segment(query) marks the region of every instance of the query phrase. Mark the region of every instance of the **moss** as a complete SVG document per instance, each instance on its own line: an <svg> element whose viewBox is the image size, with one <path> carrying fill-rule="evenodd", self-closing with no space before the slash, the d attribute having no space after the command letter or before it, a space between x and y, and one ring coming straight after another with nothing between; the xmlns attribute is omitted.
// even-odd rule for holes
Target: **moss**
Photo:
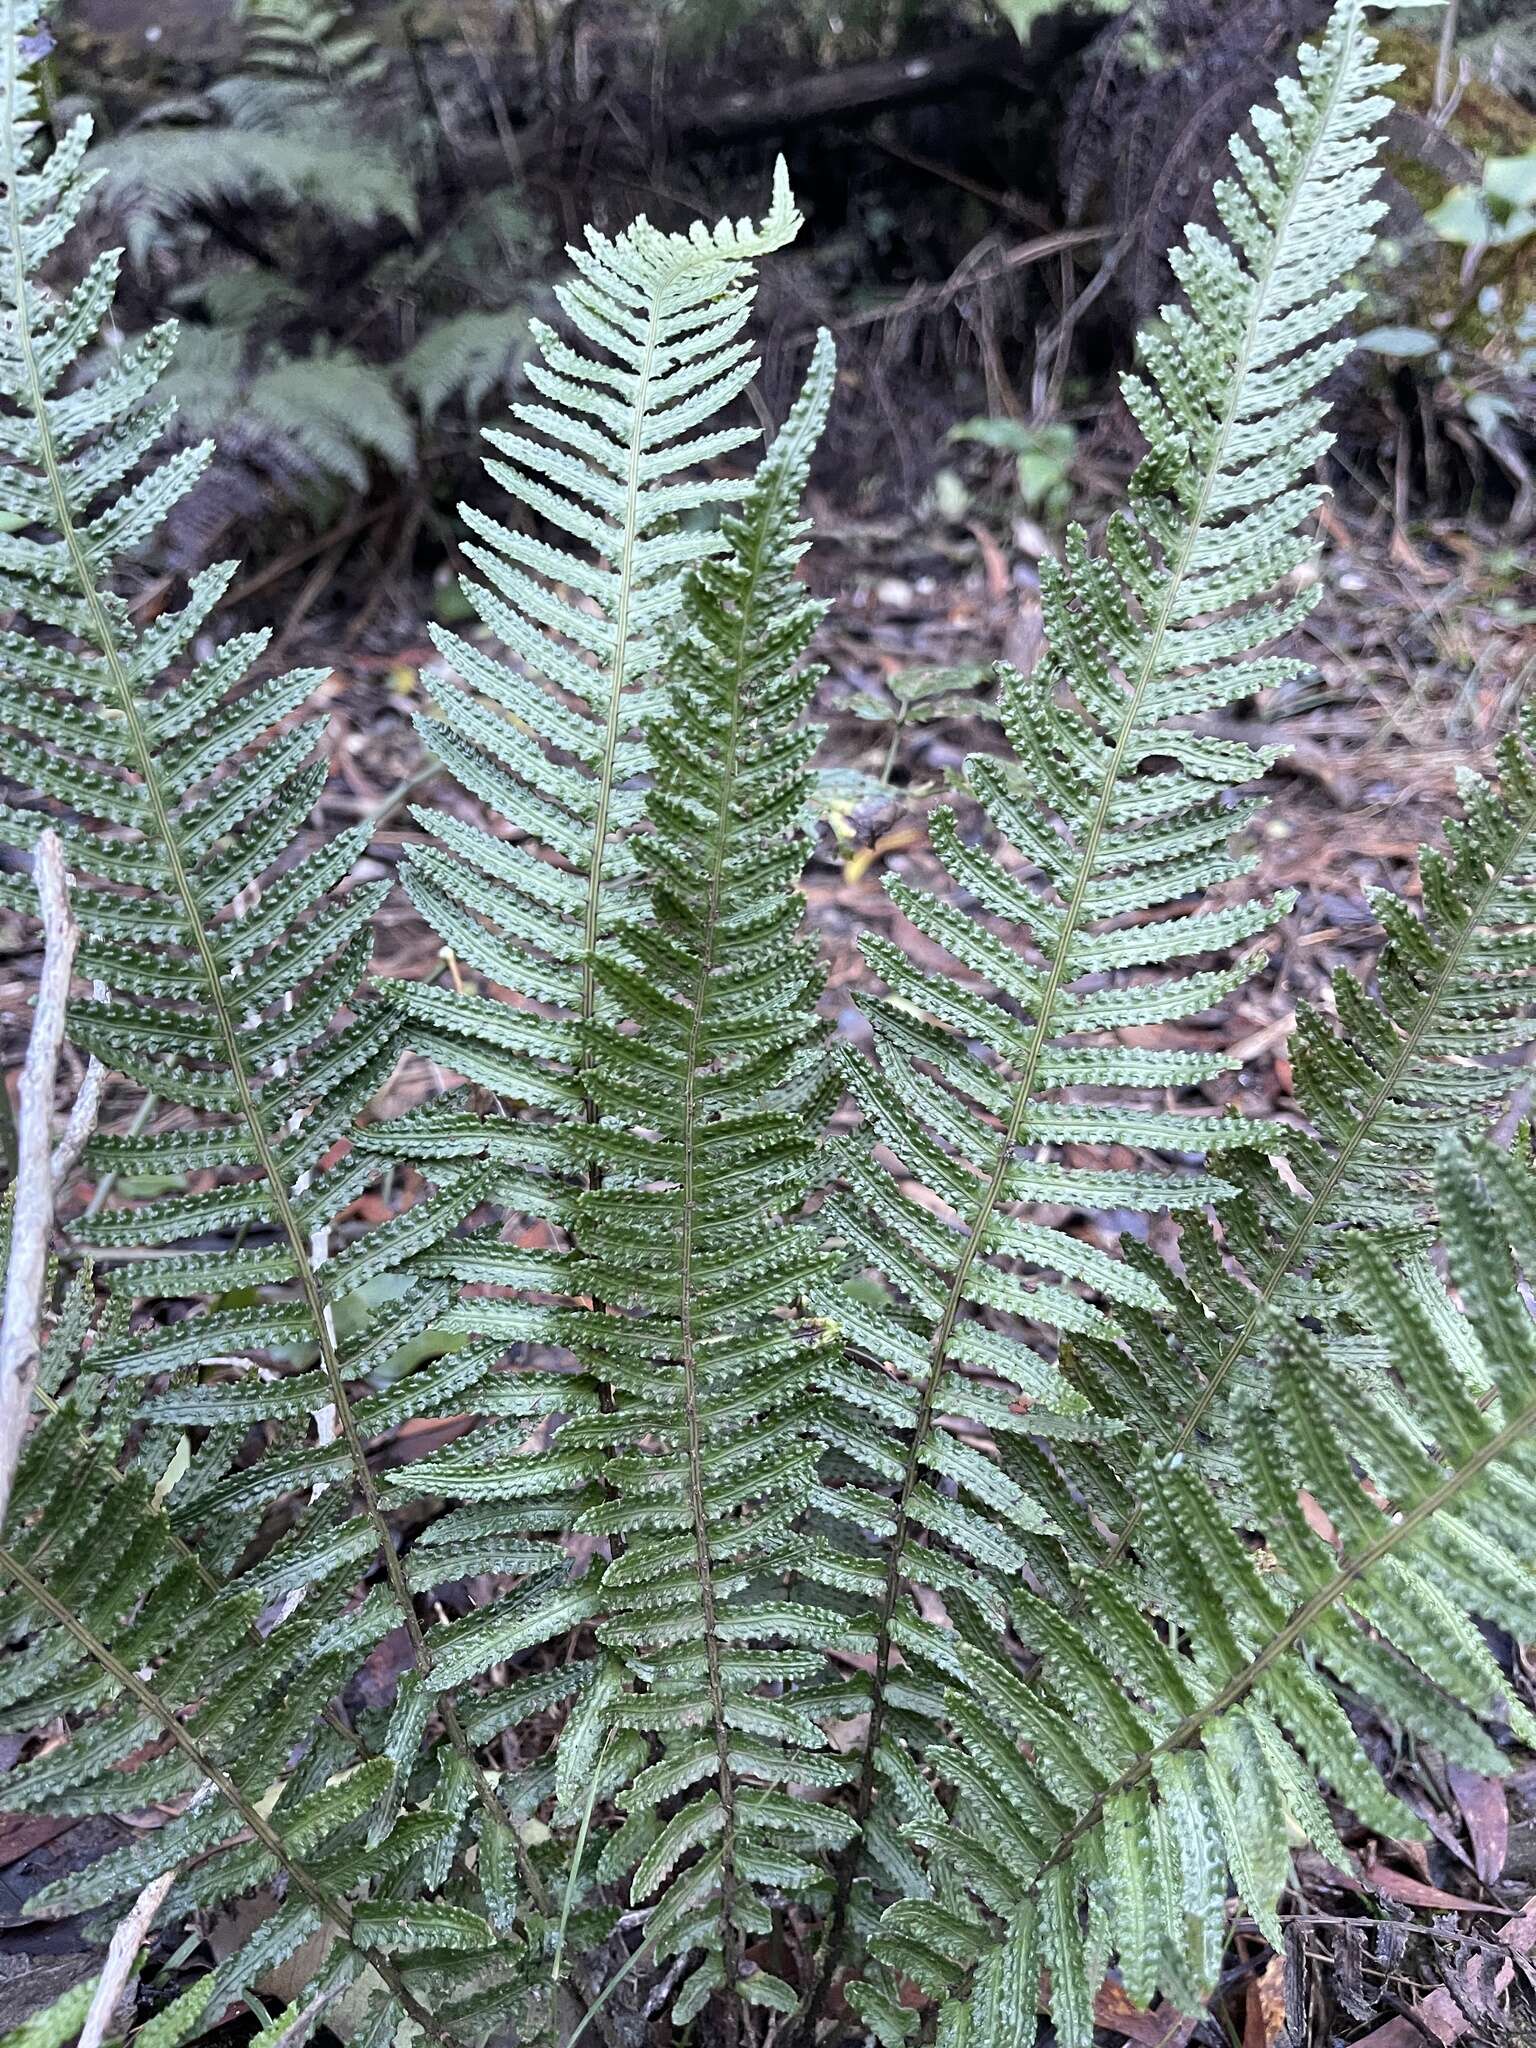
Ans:
<svg viewBox="0 0 1536 2048"><path fill-rule="evenodd" d="M1472 76L1463 84L1445 130L1450 141L1479 162L1489 157L1518 155L1536 148L1536 116L1517 100L1485 80ZM1402 27L1388 26L1377 33L1383 59L1400 67L1400 75L1386 89L1388 96L1407 112L1428 119L1432 105L1439 52L1431 44ZM1439 203L1452 181L1413 150L1389 140L1385 155L1390 171L1426 210Z"/></svg>
<svg viewBox="0 0 1536 2048"><path fill-rule="evenodd" d="M1428 128L1438 61L1436 46L1405 28L1388 25L1377 32L1383 58L1401 67L1399 76L1385 90L1409 118L1392 125L1383 154L1386 170L1423 213L1432 212L1455 184L1471 180L1449 163L1453 150L1479 166L1487 157L1519 155L1536 148L1536 115L1488 81L1471 76L1464 82L1442 137ZM1536 301L1536 240L1484 252L1471 288L1463 276L1464 248L1425 237L1401 263L1376 280L1376 309L1442 334L1451 345L1475 353L1500 349ZM1490 286L1498 291L1498 304L1484 311L1484 295Z"/></svg>

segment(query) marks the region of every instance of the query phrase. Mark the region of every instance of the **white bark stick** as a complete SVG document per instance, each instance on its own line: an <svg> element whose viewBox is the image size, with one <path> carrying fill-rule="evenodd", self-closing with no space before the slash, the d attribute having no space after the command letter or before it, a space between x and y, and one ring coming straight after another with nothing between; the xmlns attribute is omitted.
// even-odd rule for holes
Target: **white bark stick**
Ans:
<svg viewBox="0 0 1536 2048"><path fill-rule="evenodd" d="M150 1881L115 1930L79 2038L78 2048L101 2048L154 1916L163 1902L178 1874L175 1867Z"/></svg>
<svg viewBox="0 0 1536 2048"><path fill-rule="evenodd" d="M62 847L50 829L39 836L33 866L44 932L44 955L33 1022L20 1080L17 1111L17 1168L12 1209L10 1249L0 1313L0 1529L3 1524L29 1413L31 1392L38 1365L50 1235L54 1218L51 1124L57 1073L78 932L70 911Z"/></svg>

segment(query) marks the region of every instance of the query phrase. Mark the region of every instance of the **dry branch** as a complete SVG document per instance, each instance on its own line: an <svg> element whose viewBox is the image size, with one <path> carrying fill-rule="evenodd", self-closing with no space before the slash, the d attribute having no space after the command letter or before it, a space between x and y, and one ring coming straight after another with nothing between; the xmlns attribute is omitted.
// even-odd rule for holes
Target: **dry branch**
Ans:
<svg viewBox="0 0 1536 2048"><path fill-rule="evenodd" d="M10 1243L0 1321L0 1529L3 1525L11 1486L27 1422L32 1386L37 1370L49 1244L55 1203L51 1124L58 1064L65 1031L66 1011L78 933L70 911L62 848L52 830L41 833L34 856L34 874L44 932L44 955L33 1023L20 1079L17 1110L17 1171L13 1192Z"/></svg>

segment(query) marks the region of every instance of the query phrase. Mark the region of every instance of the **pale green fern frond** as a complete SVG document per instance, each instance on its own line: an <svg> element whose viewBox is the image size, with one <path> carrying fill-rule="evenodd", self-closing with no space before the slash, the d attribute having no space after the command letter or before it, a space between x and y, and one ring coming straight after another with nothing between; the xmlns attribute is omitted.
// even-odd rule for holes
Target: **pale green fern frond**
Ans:
<svg viewBox="0 0 1536 2048"><path fill-rule="evenodd" d="M238 459L312 492L342 484L355 491L366 490L373 465L381 464L399 476L414 469L417 454L414 424L386 369L369 363L348 350L317 347L308 356L291 356L276 344L252 345L243 333L223 326L181 328L164 382L165 394L175 402L179 421L188 432L216 436L221 458Z"/></svg>
<svg viewBox="0 0 1536 2048"><path fill-rule="evenodd" d="M403 388L416 401L426 425L431 426L448 402L457 400L473 416L491 394L505 386L518 362L529 335L528 317L519 308L464 311L430 325L400 363L396 373Z"/></svg>
<svg viewBox="0 0 1536 2048"><path fill-rule="evenodd" d="M366 28L348 27L352 9L318 4L318 0L246 0L241 12L244 28L244 62L249 70L301 82L309 89L358 94L377 84L388 67L388 54Z"/></svg>
<svg viewBox="0 0 1536 2048"><path fill-rule="evenodd" d="M156 2048L172 2048L294 1950L323 1931L334 1937L323 1974L337 1991L370 1970L384 2004L442 2041L416 1972L374 1952L366 1937L370 1897L450 1830L447 1817L410 1813L370 1843L367 1817L388 1791L393 1765L368 1753L329 1703L355 1667L359 1634L337 1611L324 1626L308 1611L263 1618L260 1592L220 1580L176 1531L177 1432L133 1429L131 1388L99 1398L106 1381L90 1370L91 1346L75 1308L89 1301L89 1285L75 1290L49 1341L39 1397L45 1409L23 1453L0 1550L0 1566L13 1588L0 1603L0 1631L12 1646L0 1677L0 1725L23 1732L67 1717L72 1738L13 1765L0 1788L4 1811L91 1815L162 1802L176 1813L149 1841L97 1855L32 1896L27 1911L39 1919L68 1917L128 1903L156 1878L166 1878L157 1918L172 1926L192 1909L267 1894L268 1908L226 1958L160 2011L146 2030Z"/></svg>
<svg viewBox="0 0 1536 2048"><path fill-rule="evenodd" d="M207 97L212 118L189 126L154 120L100 143L91 151L91 165L101 181L95 198L136 265L143 265L166 235L198 214L229 205L314 210L341 224L366 227L389 217L414 227L417 205L413 186L396 155L386 146L316 106L309 91L267 84L258 96L233 79L211 88Z"/></svg>
<svg viewBox="0 0 1536 2048"><path fill-rule="evenodd" d="M368 1463L367 1445L404 1401L423 1414L486 1374L485 1357L425 1364L385 1396L369 1383L427 1328L449 1297L443 1281L410 1276L377 1314L358 1314L375 1282L452 1231L489 1191L481 1168L446 1175L430 1197L367 1239L338 1247L332 1223L378 1171L343 1141L397 1056L392 1013L358 1001L380 889L341 890L363 842L347 833L295 861L292 846L325 780L317 726L293 721L319 677L312 671L252 680L266 636L240 635L189 663L184 658L232 574L228 564L195 577L185 605L140 629L111 585L117 568L191 484L209 451L188 448L127 481L148 457L168 415L151 397L172 337L157 332L90 383L69 376L109 306L116 263L102 257L73 292L54 298L35 283L36 267L66 236L83 197L81 129L39 170L10 175L1 226L0 489L28 524L0 541L0 596L13 622L0 641L0 710L10 762L51 811L5 807L0 827L20 847L55 819L77 881L71 904L83 937L76 968L106 991L72 1008L72 1041L183 1118L184 1128L97 1138L89 1163L119 1176L200 1176L198 1190L97 1210L78 1232L99 1254L111 1293L134 1310L92 1349L90 1370L111 1375L148 1427L205 1431L173 1501L177 1526L219 1574L249 1552L252 1515L296 1491L308 1497L287 1540L246 1567L240 1599L291 1598L303 1626L322 1632L347 1606L359 1575L381 1567L389 1590L364 1604L349 1629L356 1659L402 1621L423 1682L434 1662ZM19 41L33 11L10 0L1 13L0 159L27 165L35 109ZM465 1778L492 1826L501 1818L447 1702L440 1709ZM251 1423L265 1424L262 1458L241 1459ZM171 1320L167 1307L202 1297L213 1304ZM26 911L26 891L8 882L7 898Z"/></svg>
<svg viewBox="0 0 1536 2048"><path fill-rule="evenodd" d="M414 1043L507 1099L558 1109L581 1105L574 1035L596 1014L595 958L635 869L627 841L642 802L631 786L647 760L637 726L687 569L720 546L697 516L708 506L740 495L739 483L700 479L697 467L741 447L753 430L712 424L754 374L750 342L737 339L751 309L753 260L788 241L799 225L781 165L767 219L663 235L642 218L614 240L589 230L587 247L571 251L577 274L558 294L580 347L534 324L540 357L525 372L543 401L514 407L520 431L489 430L489 473L524 510L572 538L575 552L464 509L475 539L465 551L487 580L464 583L465 595L510 659L439 629L433 638L465 686L439 685L434 716L420 722L427 746L517 839L422 813L438 844L411 850L403 879L420 912L466 964L509 993L517 1009L400 984L393 994L413 1020Z"/></svg>
<svg viewBox="0 0 1536 2048"><path fill-rule="evenodd" d="M979 1650L961 1650L970 1683L949 1695L961 1749L935 1765L955 1793L951 1811L921 1834L937 1863L964 1875L959 1907L916 1901L892 1907L872 1945L890 1970L962 2005L951 2023L1029 2047L1042 1966L1050 1972L1052 2019L1062 2048L1090 2048L1093 1992L1113 1952L1126 1996L1143 2006L1161 1991L1178 2010L1193 2010L1215 1981L1225 1940L1228 1876L1269 1940L1282 1945L1277 1902L1288 1880L1287 1816L1338 1867L1349 1868L1318 1781L1371 1826L1398 1839L1423 1832L1372 1765L1323 1674L1458 1765L1501 1776L1511 1760L1482 1724L1506 1720L1528 1742L1536 1730L1469 1613L1525 1637L1536 1624L1532 1502L1536 1497L1536 1325L1510 1259L1528 1279L1536 1256L1536 1186L1529 1168L1492 1150L1453 1145L1442 1156L1436 1179L1454 1281L1468 1309L1455 1346L1445 1343L1452 1305L1405 1294L1380 1243L1357 1241L1355 1285L1397 1379L1392 1397L1341 1379L1316 1336L1299 1323L1271 1318L1259 1346L1270 1382L1266 1402L1240 1408L1233 1437L1261 1553L1233 1531L1188 1463L1150 1456L1137 1479L1145 1511L1138 1542L1168 1634L1141 1618L1117 1573L1086 1574L1080 1624L1022 1589L1009 1602L1015 1632L1039 1662L1028 1683ZM1332 1524L1324 1536L1302 1510L1302 1489ZM1476 1384L1465 1376L1468 1348L1480 1361Z"/></svg>
<svg viewBox="0 0 1536 2048"><path fill-rule="evenodd" d="M1184 969L1263 930L1277 905L1214 897L1253 865L1230 848L1254 803L1229 804L1227 790L1264 767L1268 753L1202 733L1187 721L1292 673L1294 662L1260 651L1304 614L1310 599L1270 594L1312 552L1313 466L1327 444L1319 386L1349 346L1329 337L1357 296L1349 282L1380 209L1370 198L1382 68L1354 0L1347 0L1272 110L1254 112L1254 140L1233 139L1236 175L1217 190L1225 241L1193 228L1173 262L1188 299L1142 339L1145 368L1125 389L1150 446L1098 556L1079 528L1042 580L1050 654L1030 680L1003 675L1003 717L1019 765L974 760L967 782L1012 859L972 846L951 814L935 816L932 842L953 882L988 918L892 883L897 906L966 970L960 982L920 973L887 941L865 947L891 998L872 1007L877 1060L853 1076L870 1132L900 1160L902 1177L854 1157L839 1217L855 1261L882 1276L895 1305L872 1311L845 1293L826 1302L868 1364L845 1371L840 1398L877 1447L863 1461L873 1477L895 1462L896 1532L886 1553L872 1728L859 1809L867 1813L881 1769L886 1675L898 1635L905 1658L948 1654L932 1630L921 1640L903 1589L913 1579L993 1631L1001 1618L997 1590L1027 1564L1055 1585L1088 1517L1072 1500L1124 1497L1132 1449L1073 1443L1100 1434L1051 1364L996 1317L1051 1337L1107 1334L1115 1307L1155 1314L1162 1289L1145 1268L1034 1222L1019 1206L1044 1202L1142 1212L1209 1201L1221 1184L1181 1171L1181 1162L1252 1136L1240 1121L1145 1106L1150 1093L1191 1095L1230 1064L1222 1056L1138 1043L1141 1030L1196 1016L1239 986L1252 964ZM1158 1172L1084 1167L1082 1148L1121 1144L1163 1156ZM977 1457L945 1416L991 1423L1002 1464ZM1067 1499L1049 1545L1036 1540L1059 1496ZM1030 1438L1051 1435L1051 1459Z"/></svg>

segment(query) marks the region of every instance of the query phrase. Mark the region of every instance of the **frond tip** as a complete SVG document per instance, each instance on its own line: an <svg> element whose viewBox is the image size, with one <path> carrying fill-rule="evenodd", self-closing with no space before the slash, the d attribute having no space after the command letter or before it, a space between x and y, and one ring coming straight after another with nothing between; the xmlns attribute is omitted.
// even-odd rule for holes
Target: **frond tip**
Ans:
<svg viewBox="0 0 1536 2048"><path fill-rule="evenodd" d="M438 684L434 715L421 721L423 740L493 816L516 828L519 843L423 812L439 843L412 851L403 877L417 907L466 965L529 1006L513 1045L475 1002L431 1002L409 983L391 992L414 1022L415 1042L461 1073L511 1099L562 1102L575 1056L570 1032L596 1015L595 962L636 873L627 840L641 817L635 781L649 757L641 726L688 572L725 543L698 514L741 497L741 481L698 474L756 437L751 427L712 425L756 374L751 341L739 338L753 303L752 265L793 237L800 223L780 161L767 218L664 234L641 217L613 239L592 230L569 253L575 275L556 291L574 340L530 322L538 353L525 370L540 399L514 406L515 430L489 429L488 474L524 509L576 543L557 546L464 507L474 538L465 550L485 581L466 580L464 594L509 658L499 662L477 644L434 628L434 640L464 686Z"/></svg>

